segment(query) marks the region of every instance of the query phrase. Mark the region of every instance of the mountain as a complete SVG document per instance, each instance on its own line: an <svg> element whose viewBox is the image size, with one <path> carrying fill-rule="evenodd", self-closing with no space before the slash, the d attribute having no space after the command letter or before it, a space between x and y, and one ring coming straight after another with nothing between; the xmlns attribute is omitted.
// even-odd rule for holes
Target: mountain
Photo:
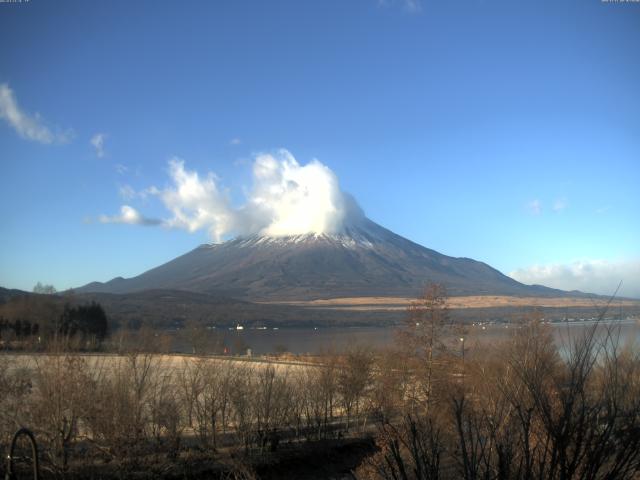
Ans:
<svg viewBox="0 0 640 480"><path fill-rule="evenodd" d="M278 237L256 235L238 238L219 244L206 244L160 266L129 279L119 277L105 283L94 282L79 288L78 292L95 292L119 294L161 289L168 290L181 290L255 300L301 300L323 298L371 296L416 296L427 282L443 283L450 295L492 295L565 296L567 292L540 286L527 286L516 281L484 263L467 258L450 257L421 246L386 229L364 217L346 225L337 234L312 234Z"/></svg>
<svg viewBox="0 0 640 480"><path fill-rule="evenodd" d="M25 291L14 289L9 289L0 287L0 305L6 303L11 299L15 297L22 297L31 295L31 293Z"/></svg>

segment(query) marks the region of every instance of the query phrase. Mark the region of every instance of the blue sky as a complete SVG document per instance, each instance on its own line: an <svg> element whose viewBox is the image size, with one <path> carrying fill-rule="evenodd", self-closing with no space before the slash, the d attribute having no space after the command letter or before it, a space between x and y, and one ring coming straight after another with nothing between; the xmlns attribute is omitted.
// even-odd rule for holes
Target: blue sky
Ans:
<svg viewBox="0 0 640 480"><path fill-rule="evenodd" d="M352 193L370 218L404 236L448 255L476 258L524 281L607 293L624 279L623 295L640 295L640 3L609 3L598 0L420 2L416 0L151 2L30 2L0 5L0 286L30 290L38 280L62 289L142 272L212 239L209 227L177 222L162 193L174 187L169 161L180 157L186 172L197 172L203 183L213 171L212 184L235 205L242 204L255 181L251 169L258 155L286 149L303 167L316 158L336 176L342 190ZM128 223L118 222L123 204L133 209Z"/></svg>

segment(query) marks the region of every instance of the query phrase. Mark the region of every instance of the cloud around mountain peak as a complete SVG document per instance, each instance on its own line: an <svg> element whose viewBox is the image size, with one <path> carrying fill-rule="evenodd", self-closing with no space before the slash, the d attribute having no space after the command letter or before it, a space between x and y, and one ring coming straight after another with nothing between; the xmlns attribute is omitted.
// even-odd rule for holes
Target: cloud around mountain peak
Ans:
<svg viewBox="0 0 640 480"><path fill-rule="evenodd" d="M341 190L337 176L330 168L315 159L304 165L300 164L288 150L281 149L273 153L262 153L255 156L252 168L252 187L247 191L243 204L237 206L232 204L229 191L223 186L219 178L211 172L203 176L194 170L188 170L183 159L174 158L169 161L169 176L172 184L163 189L151 187L144 190L157 196L171 215L160 222L164 227L181 228L191 232L207 230L212 240L217 242L235 235L245 236L257 234L276 237L311 233L318 234L328 234L341 232L345 225L362 218L364 214L353 197ZM114 223L112 217L102 215L101 220L105 223Z"/></svg>
<svg viewBox="0 0 640 480"><path fill-rule="evenodd" d="M341 230L347 217L353 214L351 206L353 200L341 191L337 176L325 165L315 159L305 165L300 165L289 151L281 150L276 155L262 154L257 156L253 166L254 185L245 208L251 218L246 233L259 233L269 236L282 236L309 233L334 233Z"/></svg>

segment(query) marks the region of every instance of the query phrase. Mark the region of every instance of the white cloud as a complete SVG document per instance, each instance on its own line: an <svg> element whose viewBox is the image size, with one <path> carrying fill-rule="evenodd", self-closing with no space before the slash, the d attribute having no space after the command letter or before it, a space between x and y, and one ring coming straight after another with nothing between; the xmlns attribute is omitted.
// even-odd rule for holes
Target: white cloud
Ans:
<svg viewBox="0 0 640 480"><path fill-rule="evenodd" d="M621 280L623 284L617 296L640 298L640 260L617 261L593 260L584 260L565 264L535 265L513 271L509 275L513 278L525 284L539 284L565 290L577 290L604 295L612 295Z"/></svg>
<svg viewBox="0 0 640 480"><path fill-rule="evenodd" d="M122 164L116 164L114 168L118 174L123 175L129 171L128 167Z"/></svg>
<svg viewBox="0 0 640 480"><path fill-rule="evenodd" d="M169 163L169 173L174 185L160 192L160 196L167 209L174 215L164 223L170 227L183 228L191 232L206 228L209 232L212 239L219 241L225 233L229 232L233 228L234 216L227 195L217 187L215 177L212 172L202 178L197 172L185 170L183 159L173 158Z"/></svg>
<svg viewBox="0 0 640 480"><path fill-rule="evenodd" d="M540 215L542 211L542 206L541 202L537 199L536 199L534 200L533 200L527 204L527 208L531 214L536 215Z"/></svg>
<svg viewBox="0 0 640 480"><path fill-rule="evenodd" d="M95 149L97 157L100 158L104 157L106 153L104 147L105 141L108 135L104 133L97 133L92 136L90 143Z"/></svg>
<svg viewBox="0 0 640 480"><path fill-rule="evenodd" d="M237 137L233 138L232 138L229 143L233 146L236 146L241 144L241 139Z"/></svg>
<svg viewBox="0 0 640 480"><path fill-rule="evenodd" d="M309 233L333 233L341 230L347 218L360 218L363 213L352 198L341 191L336 175L326 166L316 160L301 166L288 151L283 149L271 154L259 154L254 159L252 170L253 184L245 193L245 200L241 206L233 206L228 191L219 186L219 179L212 173L203 176L186 168L183 160L176 158L169 161L169 174L172 185L160 190L153 186L139 192L126 185L120 188L120 194L124 199L143 198L151 195L159 197L172 216L162 221L165 226L184 229L190 232L206 230L215 242L229 236L259 234L273 236L295 235Z"/></svg>
<svg viewBox="0 0 640 480"><path fill-rule="evenodd" d="M147 218L143 216L134 208L128 205L123 205L120 210L120 214L112 216L103 215L99 217L99 222L104 223L130 224L133 225L157 225L161 223L159 220Z"/></svg>
<svg viewBox="0 0 640 480"><path fill-rule="evenodd" d="M253 217L252 222L253 230L259 229L261 233L272 236L292 235L308 233L332 233L340 230L349 207L348 201L340 190L337 177L330 169L315 159L302 167L287 150L280 150L276 155L262 154L257 156L253 165L254 187L250 194L247 209Z"/></svg>
<svg viewBox="0 0 640 480"><path fill-rule="evenodd" d="M26 112L21 109L13 92L7 84L0 84L0 118L4 119L20 136L26 139L46 144L59 143L66 143L72 138L73 133L70 129L65 132L53 132L43 121L40 115L36 113L32 115Z"/></svg>

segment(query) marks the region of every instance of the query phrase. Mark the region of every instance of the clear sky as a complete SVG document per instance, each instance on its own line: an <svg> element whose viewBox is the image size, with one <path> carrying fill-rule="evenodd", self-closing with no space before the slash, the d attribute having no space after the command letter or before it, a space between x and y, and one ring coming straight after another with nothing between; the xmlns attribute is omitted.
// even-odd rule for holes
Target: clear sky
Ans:
<svg viewBox="0 0 640 480"><path fill-rule="evenodd" d="M341 189L352 194L370 218L401 235L446 254L476 258L524 281L607 293L623 278L623 294L640 296L640 2L604 2L600 0L505 1L352 0L318 1L104 2L26 1L0 4L0 286L30 290L38 280L62 289L117 276L133 276L211 240L211 222L180 222L167 197L175 186L178 163L187 180L197 172L199 181L213 188L235 205L243 205L254 181L252 167L258 154L288 150L301 167L316 159L337 177Z"/></svg>

